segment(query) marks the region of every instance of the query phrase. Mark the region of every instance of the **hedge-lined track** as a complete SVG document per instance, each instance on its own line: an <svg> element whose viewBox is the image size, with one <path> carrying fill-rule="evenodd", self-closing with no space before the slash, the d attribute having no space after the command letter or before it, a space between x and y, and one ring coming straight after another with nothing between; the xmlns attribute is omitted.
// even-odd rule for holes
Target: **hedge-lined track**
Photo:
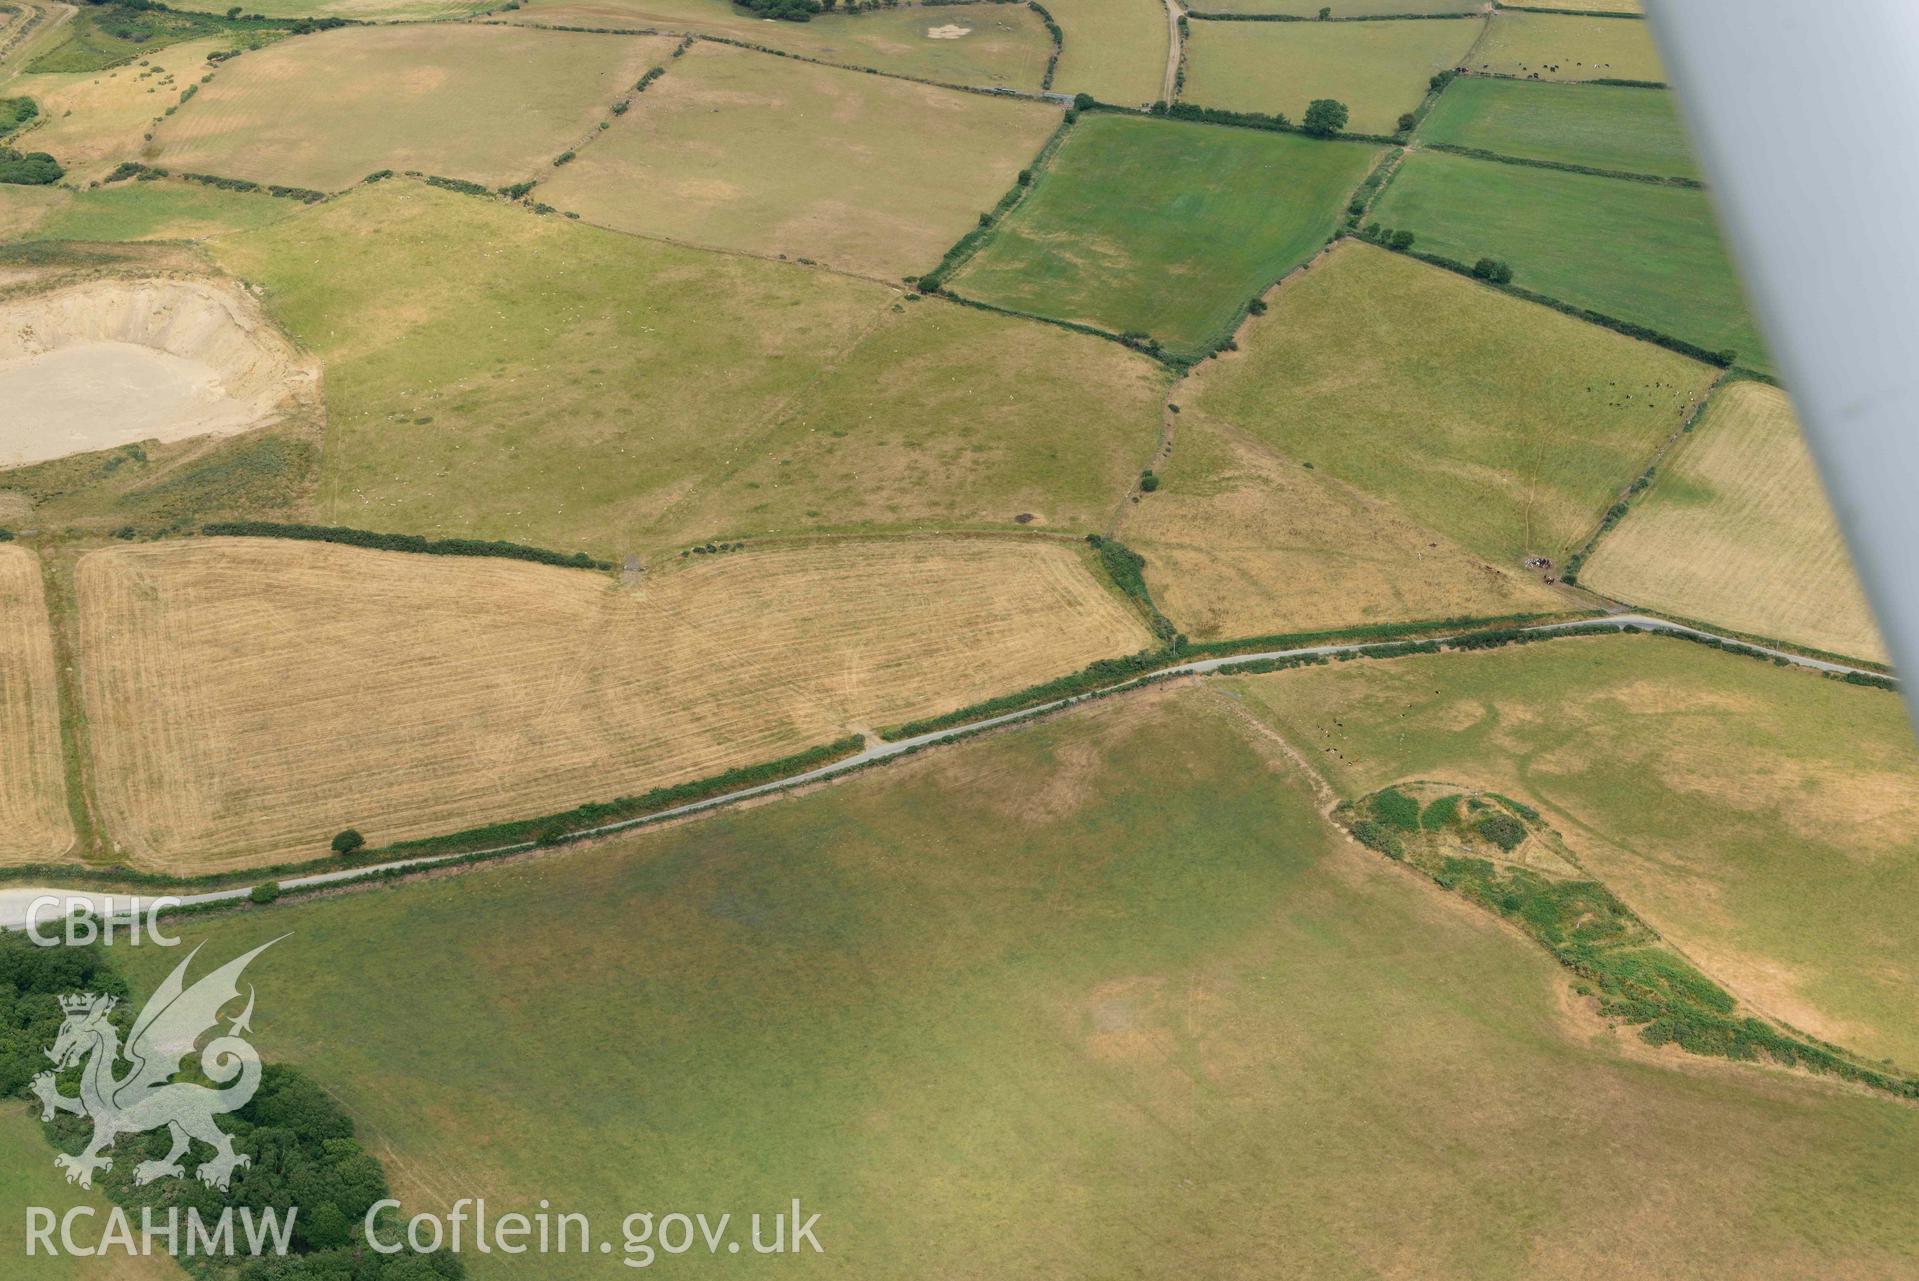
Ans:
<svg viewBox="0 0 1919 1281"><path fill-rule="evenodd" d="M1744 632L1771 636L1814 648L1884 663L1887 655L1785 392L1762 384L1738 381L1717 392L1697 425L1663 465L1651 487L1615 529L1604 535L1579 576L1582 583L1618 599Z"/></svg>
<svg viewBox="0 0 1919 1281"><path fill-rule="evenodd" d="M66 806L55 663L38 557L21 547L0 545L0 863L40 862L60 856L72 844L73 832Z"/></svg>
<svg viewBox="0 0 1919 1281"><path fill-rule="evenodd" d="M976 540L852 543L698 556L651 573L632 591L598 575L495 560L425 557L271 540L220 539L93 552L78 565L82 676L92 729L97 787L109 827L138 866L178 872L276 862L322 850L333 832L353 825L378 844L611 798L791 753L857 729L927 715L1078 669L1092 659L1140 649L1150 640L1134 613L1093 577L1070 544Z"/></svg>

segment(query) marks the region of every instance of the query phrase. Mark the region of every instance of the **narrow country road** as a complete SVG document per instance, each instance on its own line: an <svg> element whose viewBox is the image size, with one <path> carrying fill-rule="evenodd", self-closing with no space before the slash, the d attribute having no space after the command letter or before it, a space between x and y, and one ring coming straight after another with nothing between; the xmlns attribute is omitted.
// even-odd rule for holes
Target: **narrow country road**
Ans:
<svg viewBox="0 0 1919 1281"><path fill-rule="evenodd" d="M1210 658L1161 669L1112 687L893 742L872 741L858 753L810 771L642 816L572 833L568 844L652 825L831 778L988 729L1037 718L1081 702L1177 676L1205 676L1234 665L1292 658L1340 656L1395 642L1374 641L1304 647ZM1648 616L1628 613L1518 629L1523 633L1541 635L1582 628L1638 629L1644 631L1726 641L1809 670L1838 675L1879 675L1864 668L1799 655ZM530 841L475 851L402 860L344 870L285 878L278 881L284 891L309 890L480 857L532 852L540 847ZM109 895L102 891L21 888L0 890L0 928L22 929L34 899L55 894L68 902L89 901L99 913ZM252 885L178 896L186 906L245 900ZM1442 644L1461 635L1426 638ZM111 895L118 903L127 900L127 890ZM149 899L162 890L144 894Z"/></svg>
<svg viewBox="0 0 1919 1281"><path fill-rule="evenodd" d="M1167 62L1163 79L1161 99L1169 105L1174 101L1177 87L1177 77L1182 51L1179 27L1179 20L1185 13L1179 0L1163 0L1167 19L1169 40Z"/></svg>

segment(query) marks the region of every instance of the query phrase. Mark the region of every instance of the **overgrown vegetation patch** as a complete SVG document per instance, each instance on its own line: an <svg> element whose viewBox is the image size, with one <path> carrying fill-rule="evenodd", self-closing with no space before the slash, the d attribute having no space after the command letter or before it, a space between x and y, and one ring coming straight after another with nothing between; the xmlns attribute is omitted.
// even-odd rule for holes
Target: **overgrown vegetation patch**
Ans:
<svg viewBox="0 0 1919 1281"><path fill-rule="evenodd" d="M1522 844L1533 838L1559 848L1558 837L1536 819L1530 824L1500 801L1474 794L1443 793L1427 807L1428 823L1415 799L1391 786L1342 808L1338 815L1360 842L1420 869L1442 888L1456 892L1521 927L1581 981L1575 989L1592 998L1602 1016L1633 1028L1651 1045L1675 1044L1692 1053L1800 1067L1919 1100L1919 1079L1873 1067L1838 1049L1797 1034L1740 1010L1737 1000L1674 951L1602 883L1507 861Z"/></svg>

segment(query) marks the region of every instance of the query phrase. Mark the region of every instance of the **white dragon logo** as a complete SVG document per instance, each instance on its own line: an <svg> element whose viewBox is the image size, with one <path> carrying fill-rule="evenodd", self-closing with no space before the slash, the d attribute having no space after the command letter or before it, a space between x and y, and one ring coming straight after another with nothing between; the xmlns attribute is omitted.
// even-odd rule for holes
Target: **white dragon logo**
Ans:
<svg viewBox="0 0 1919 1281"><path fill-rule="evenodd" d="M59 997L66 1018L48 1056L56 1067L35 1077L31 1087L43 1105L43 1121L63 1111L91 1118L96 1130L83 1153L55 1157L68 1182L91 1188L94 1171L112 1169L112 1159L104 1154L119 1136L169 1127L173 1146L164 1159L144 1161L135 1170L135 1183L144 1185L165 1177L185 1177L181 1160L195 1139L215 1149L215 1155L198 1166L196 1176L209 1186L226 1192L234 1171L251 1163L249 1157L235 1152L231 1137L216 1126L214 1116L240 1109L253 1097L261 1078L261 1059L241 1034L250 1030L254 1001L250 986L245 1010L200 1053L201 1072L220 1089L172 1080L202 1035L220 1022L220 1011L239 996L238 980L247 965L278 938L244 955L186 987L185 974L199 947L177 966L140 1012L122 1048L109 1016L118 998L85 993ZM59 1094L55 1073L85 1061L78 1097ZM130 1066L123 1076L114 1075L122 1056Z"/></svg>

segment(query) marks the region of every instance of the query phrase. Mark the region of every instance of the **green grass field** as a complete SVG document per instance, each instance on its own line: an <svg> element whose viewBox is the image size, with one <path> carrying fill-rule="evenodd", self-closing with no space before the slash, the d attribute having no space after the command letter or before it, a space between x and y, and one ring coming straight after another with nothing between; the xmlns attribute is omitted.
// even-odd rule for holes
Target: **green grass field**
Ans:
<svg viewBox="0 0 1919 1281"><path fill-rule="evenodd" d="M1713 377L1708 367L1514 298L1411 259L1353 242L1281 288L1241 335L1242 352L1204 368L1181 396L1199 411L1240 428L1282 454L1385 500L1411 519L1448 536L1474 553L1511 568L1533 554L1559 559L1583 542L1617 494L1638 474Z"/></svg>
<svg viewBox="0 0 1919 1281"><path fill-rule="evenodd" d="M1392 134L1400 114L1413 111L1425 97L1432 74L1457 66L1484 28L1482 19L1339 23L1192 22L1182 100L1204 106L1247 112L1282 113L1298 122L1312 99L1331 98L1344 102L1352 113L1348 128L1355 132Z"/></svg>
<svg viewBox="0 0 1919 1281"><path fill-rule="evenodd" d="M1012 186L1059 125L1057 106L964 93L703 43L681 56L612 126L538 188L537 198L602 225L704 245L805 258L891 280L929 270ZM768 129L770 118L804 122L789 129Z"/></svg>
<svg viewBox="0 0 1919 1281"><path fill-rule="evenodd" d="M1652 486L1620 525L1605 535L1579 575L1581 583L1619 599L1740 631L1884 663L1888 658L1786 393L1758 383L1738 382L1719 390L1694 430L1666 460Z"/></svg>
<svg viewBox="0 0 1919 1281"><path fill-rule="evenodd" d="M1007 530L1021 512L1082 528L1115 502L1152 447L1162 379L1152 362L1097 339L1055 333L1031 321L981 316L832 273L662 244L394 179L266 228L213 242L227 269L266 288L269 306L295 336L326 360L329 432L316 515L330 523L433 534L474 534L613 554L717 536L720 529L991 523Z"/></svg>
<svg viewBox="0 0 1919 1281"><path fill-rule="evenodd" d="M1885 1056L1909 1070L1919 1057L1919 932L1905 906L1919 890L1919 844L1906 817L1919 802L1919 756L1898 698L1671 639L1640 636L1565 640L1519 649L1289 674L1253 682L1246 693L1268 705L1293 744L1327 771L1343 795L1359 795L1397 779L1436 779L1499 791L1540 807L1595 875L1707 973L1760 1010L1871 1059Z"/></svg>
<svg viewBox="0 0 1919 1281"><path fill-rule="evenodd" d="M1768 372L1772 369L1717 230L1708 194L1703 191L1540 169L1424 151L1407 158L1371 215L1383 225L1415 231L1418 249L1470 263L1485 255L1506 259L1515 271L1515 285L1664 332L1710 350L1733 350L1740 365Z"/></svg>
<svg viewBox="0 0 1919 1281"><path fill-rule="evenodd" d="M1689 141L1668 92L1635 88L1462 77L1452 82L1423 123L1421 141L1482 149L1505 155L1664 177L1700 177Z"/></svg>
<svg viewBox="0 0 1919 1281"><path fill-rule="evenodd" d="M1492 16L1485 40L1472 52L1471 69L1539 79L1578 81L1600 79L1617 79L1663 82L1666 74L1646 22L1642 20L1503 11Z"/></svg>
<svg viewBox="0 0 1919 1281"><path fill-rule="evenodd" d="M1155 0L1053 0L1045 6L1064 31L1061 59L1056 70L1053 88L1065 93L1089 93L1099 100L1124 105L1147 106L1162 95L1168 38L1164 7Z"/></svg>
<svg viewBox="0 0 1919 1281"><path fill-rule="evenodd" d="M1330 144L1277 133L1114 115L1093 115L1076 124L1030 193L951 283L960 295L1045 316L1152 335L1176 355L1198 354L1218 339L1252 297L1318 249L1335 227L1340 208L1374 162L1376 149L1356 144Z"/></svg>
<svg viewBox="0 0 1919 1281"><path fill-rule="evenodd" d="M1342 1275L1361 1256L1371 1276L1408 1278L1892 1274L1919 1233L1919 1111L1766 1071L1632 1053L1562 1005L1563 976L1531 943L1329 833L1297 771L1212 692L1108 704L785 802L543 862L190 925L217 957L291 930L248 974L259 986L255 1037L269 1055L299 1064L344 1104L412 1207L484 1194L495 1213L542 1198L611 1223L635 1207L768 1210L797 1196L821 1215L818 1265L838 1276L1162 1276L1170 1258L1224 1278ZM541 1276L604 1276L605 1259L548 1255ZM150 985L176 957L144 948L125 960ZM520 1274L505 1259L467 1255L475 1281Z"/></svg>
<svg viewBox="0 0 1919 1281"><path fill-rule="evenodd" d="M149 160L162 167L336 191L382 169L414 170L497 185L545 174L554 157L577 144L671 47L670 41L444 24L348 28L290 40L224 66L194 99L157 129Z"/></svg>
<svg viewBox="0 0 1919 1281"><path fill-rule="evenodd" d="M267 225L302 209L298 202L261 193L239 193L177 181L131 181L75 193L71 201L36 223L28 238L45 240L122 241L161 239L199 239Z"/></svg>

